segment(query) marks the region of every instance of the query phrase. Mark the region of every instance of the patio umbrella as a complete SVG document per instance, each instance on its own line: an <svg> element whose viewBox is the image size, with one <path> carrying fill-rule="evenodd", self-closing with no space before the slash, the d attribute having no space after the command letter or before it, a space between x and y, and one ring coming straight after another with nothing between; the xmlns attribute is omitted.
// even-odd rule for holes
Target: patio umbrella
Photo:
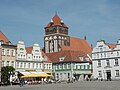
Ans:
<svg viewBox="0 0 120 90"><path fill-rule="evenodd" d="M38 74L33 73L20 77L23 78L28 78L41 77L52 77L52 75L49 75L45 73Z"/></svg>

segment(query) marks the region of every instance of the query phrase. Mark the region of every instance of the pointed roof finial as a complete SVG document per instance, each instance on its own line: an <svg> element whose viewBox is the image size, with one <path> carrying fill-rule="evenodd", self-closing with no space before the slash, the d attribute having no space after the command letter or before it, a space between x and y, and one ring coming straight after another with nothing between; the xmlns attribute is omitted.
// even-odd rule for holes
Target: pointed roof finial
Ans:
<svg viewBox="0 0 120 90"><path fill-rule="evenodd" d="M50 22L53 23L53 22L52 18Z"/></svg>

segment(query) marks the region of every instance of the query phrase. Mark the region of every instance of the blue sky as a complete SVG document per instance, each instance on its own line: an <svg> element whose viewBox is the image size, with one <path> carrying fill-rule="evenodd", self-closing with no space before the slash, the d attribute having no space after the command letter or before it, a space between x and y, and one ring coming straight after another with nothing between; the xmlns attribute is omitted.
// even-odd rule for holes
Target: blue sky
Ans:
<svg viewBox="0 0 120 90"><path fill-rule="evenodd" d="M17 44L18 40L23 40L27 46L32 46L34 42L35 43L39 43L42 48L44 44L44 38L43 40L44 34L44 28L55 14L55 11L57 11L60 17L69 28L69 35L73 37L83 38L86 34L87 38L87 41L95 46L97 41L101 39L103 39L107 41L105 42L112 43L116 43L117 40L120 39L120 0L0 0L0 29L9 39L13 44Z"/></svg>

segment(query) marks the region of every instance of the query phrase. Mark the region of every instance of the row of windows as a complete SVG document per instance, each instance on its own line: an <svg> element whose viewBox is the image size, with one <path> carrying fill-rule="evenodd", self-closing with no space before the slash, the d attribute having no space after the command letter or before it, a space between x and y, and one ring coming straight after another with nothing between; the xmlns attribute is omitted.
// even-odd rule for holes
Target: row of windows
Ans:
<svg viewBox="0 0 120 90"><path fill-rule="evenodd" d="M69 78L70 77L70 73L56 73L56 79L62 79L63 77L66 78L64 77Z"/></svg>
<svg viewBox="0 0 120 90"><path fill-rule="evenodd" d="M2 67L5 66L13 66L14 68L14 61L5 61L7 62L3 61L2 62Z"/></svg>
<svg viewBox="0 0 120 90"><path fill-rule="evenodd" d="M40 63L31 63L21 62L17 62L17 68L38 68L42 69L42 64Z"/></svg>
<svg viewBox="0 0 120 90"><path fill-rule="evenodd" d="M114 59L114 64L115 66L119 66L119 62L118 59ZM110 62L108 58L106 61L106 66L110 66ZM98 67L101 67L101 60L98 60Z"/></svg>
<svg viewBox="0 0 120 90"><path fill-rule="evenodd" d="M120 74L119 70L115 70L115 76L118 77L120 76ZM102 71L98 71L98 76L101 77L102 77Z"/></svg>
<svg viewBox="0 0 120 90"><path fill-rule="evenodd" d="M2 49L2 55L7 55L11 56L9 55L15 56L15 50L6 49L8 50L4 49Z"/></svg>
<svg viewBox="0 0 120 90"><path fill-rule="evenodd" d="M71 65L69 64L58 64L60 65L56 64L56 70L61 69L70 69L71 67Z"/></svg>
<svg viewBox="0 0 120 90"><path fill-rule="evenodd" d="M118 51L116 53L116 50L113 54L113 52L109 52L105 53L104 51L104 53L100 53L92 54L92 58L96 59L99 58L106 58L112 56L119 56L120 55Z"/></svg>
<svg viewBox="0 0 120 90"><path fill-rule="evenodd" d="M93 67L90 65L77 65L73 64L73 69L91 69ZM71 69L71 65L69 64L58 64L60 65L56 64L56 70L61 69Z"/></svg>
<svg viewBox="0 0 120 90"><path fill-rule="evenodd" d="M43 65L40 63L31 63L21 62L17 62L17 68L36 68L43 69ZM52 69L52 64L44 64L44 69Z"/></svg>
<svg viewBox="0 0 120 90"><path fill-rule="evenodd" d="M18 58L21 59L25 59L26 57L26 55L18 54ZM33 59L40 59L42 57L38 56L33 56ZM28 59L31 59L30 55L29 57L28 55Z"/></svg>
<svg viewBox="0 0 120 90"><path fill-rule="evenodd" d="M76 68L79 69L91 69L91 65L78 65L75 67L73 68L76 69Z"/></svg>
<svg viewBox="0 0 120 90"><path fill-rule="evenodd" d="M44 64L44 69L52 69L52 64Z"/></svg>

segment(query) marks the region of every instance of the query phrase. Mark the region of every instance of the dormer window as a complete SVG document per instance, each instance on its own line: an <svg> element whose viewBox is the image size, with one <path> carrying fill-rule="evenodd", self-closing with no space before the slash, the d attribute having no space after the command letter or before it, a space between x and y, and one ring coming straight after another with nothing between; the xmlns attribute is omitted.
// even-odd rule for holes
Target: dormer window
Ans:
<svg viewBox="0 0 120 90"><path fill-rule="evenodd" d="M60 56L59 61L64 61L65 57L61 57Z"/></svg>
<svg viewBox="0 0 120 90"><path fill-rule="evenodd" d="M85 61L89 61L89 58L88 57L84 58L87 60Z"/></svg>
<svg viewBox="0 0 120 90"><path fill-rule="evenodd" d="M79 57L80 60L83 61L83 57Z"/></svg>

